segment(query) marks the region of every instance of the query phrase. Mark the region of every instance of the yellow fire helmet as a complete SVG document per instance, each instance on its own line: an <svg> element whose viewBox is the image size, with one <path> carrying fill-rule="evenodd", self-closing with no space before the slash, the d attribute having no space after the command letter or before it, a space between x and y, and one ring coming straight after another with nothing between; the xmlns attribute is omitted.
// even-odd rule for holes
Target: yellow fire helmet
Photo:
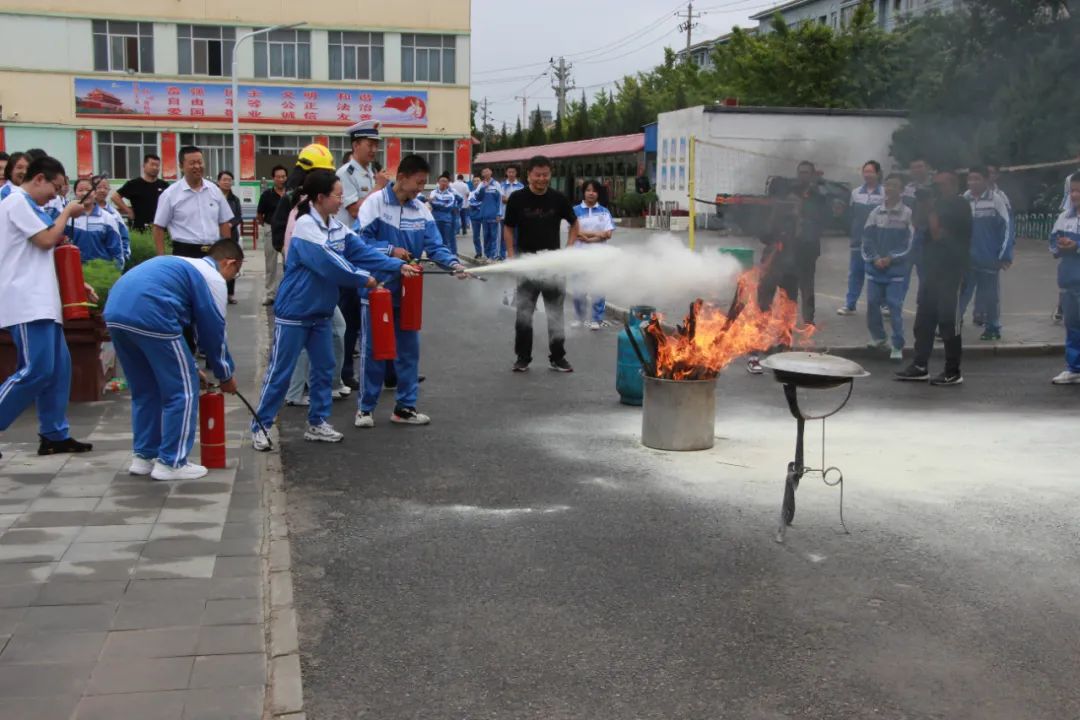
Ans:
<svg viewBox="0 0 1080 720"><path fill-rule="evenodd" d="M296 166L308 171L319 169L323 169L332 171L336 170L333 157L331 153L327 147L318 143L313 143L303 148L299 154L296 164Z"/></svg>

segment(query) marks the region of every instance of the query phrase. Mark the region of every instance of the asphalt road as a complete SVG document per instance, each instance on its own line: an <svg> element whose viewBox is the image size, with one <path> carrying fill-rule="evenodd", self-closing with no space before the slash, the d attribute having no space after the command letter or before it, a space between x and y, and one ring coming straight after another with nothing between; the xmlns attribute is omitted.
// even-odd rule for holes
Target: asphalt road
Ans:
<svg viewBox="0 0 1080 720"><path fill-rule="evenodd" d="M799 512L783 546L772 540L795 429L776 383L733 366L719 381L716 448L702 453L660 453L639 446L640 409L619 405L614 390L615 332L571 334L567 349L578 372L565 376L548 371L541 351L531 373L512 375L512 311L500 304L500 286L432 277L427 280L421 407L435 419L429 428L395 428L387 422L393 399L385 393L373 431L351 428L352 402L337 403L333 420L347 435L341 446L309 444L299 439L303 412L285 409L281 442L289 499L308 718L551 720L944 718L1061 720L1080 716L1080 633L1075 426L1080 387L1052 387L1047 381L1061 366L1060 358L972 359L962 388L934 388L890 382L888 361L866 363L874 376L858 383L852 402L828 427L827 463L844 467L846 535L839 531L837 491L807 477L799 494ZM819 430L810 429L808 462L817 462Z"/></svg>

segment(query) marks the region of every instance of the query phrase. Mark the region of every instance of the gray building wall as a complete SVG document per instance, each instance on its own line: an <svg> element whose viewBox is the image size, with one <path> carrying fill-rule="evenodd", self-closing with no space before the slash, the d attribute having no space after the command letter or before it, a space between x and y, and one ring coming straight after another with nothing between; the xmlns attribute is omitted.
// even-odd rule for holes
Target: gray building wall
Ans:
<svg viewBox="0 0 1080 720"><path fill-rule="evenodd" d="M770 32L773 14L779 11L789 26L810 22L818 22L838 29L848 21L861 0L811 0L803 3L783 3L753 17L759 22L758 31L765 33ZM893 30L903 18L916 16L930 11L951 12L959 5L961 0L873 0L875 15L879 24L887 31Z"/></svg>

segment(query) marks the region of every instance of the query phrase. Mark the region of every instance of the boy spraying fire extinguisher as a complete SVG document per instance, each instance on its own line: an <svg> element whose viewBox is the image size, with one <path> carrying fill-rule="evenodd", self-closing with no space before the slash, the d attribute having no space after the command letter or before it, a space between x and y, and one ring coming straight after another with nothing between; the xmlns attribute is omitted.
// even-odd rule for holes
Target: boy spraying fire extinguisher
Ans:
<svg viewBox="0 0 1080 720"><path fill-rule="evenodd" d="M406 259L426 254L428 259L446 268L459 272L463 279L466 268L444 243L430 211L415 198L427 183L430 166L418 155L407 155L400 161L395 183L372 195L361 206L358 221L361 239L385 254ZM393 300L395 312L395 335L397 355L394 365L397 375L396 402L391 421L398 424L425 425L430 423L430 418L417 410L419 375L419 331L400 329L398 316L401 300L400 288L395 288ZM366 339L363 388L354 424L357 428L372 428L375 424L373 414L383 387L386 363L374 361L371 335Z"/></svg>
<svg viewBox="0 0 1080 720"><path fill-rule="evenodd" d="M233 378L235 367L227 347L225 314L228 280L235 278L243 264L244 252L236 241L225 239L212 244L205 258L158 256L140 264L121 277L111 290L105 309L105 319L132 394L133 457L128 473L158 480L191 480L207 475L207 467L187 461L196 436L200 374L191 351L183 337L183 328L195 328L195 337L223 391L233 393L238 389Z"/></svg>
<svg viewBox="0 0 1080 720"><path fill-rule="evenodd" d="M335 217L341 208L343 194L341 182L334 173L326 170L315 170L308 175L303 186L304 199L297 207L297 220L290 239L283 278L274 304L275 324L273 343L257 412L258 423L252 425L253 449L268 452L271 443L266 433L283 403L301 348L306 349L310 360L308 425L304 440L323 442L340 442L343 436L327 422L332 402L332 378L337 366L332 350L331 320L339 298L339 287L374 287L377 283L374 273L384 282L393 283L398 276L416 274L418 270L363 243Z"/></svg>

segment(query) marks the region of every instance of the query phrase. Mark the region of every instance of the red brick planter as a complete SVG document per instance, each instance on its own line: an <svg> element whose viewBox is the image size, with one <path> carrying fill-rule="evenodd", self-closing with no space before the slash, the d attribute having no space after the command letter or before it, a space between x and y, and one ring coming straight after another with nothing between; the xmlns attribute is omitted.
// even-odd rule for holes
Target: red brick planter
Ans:
<svg viewBox="0 0 1080 720"><path fill-rule="evenodd" d="M111 352L106 356L103 352L103 343L110 339L106 326L100 315L92 315L90 319L70 320L64 322L64 332L72 362L72 377L70 398L71 402L90 402L102 399L106 381L115 374L115 359ZM5 378L14 373L19 365L15 346L8 332L0 331L0 378Z"/></svg>

